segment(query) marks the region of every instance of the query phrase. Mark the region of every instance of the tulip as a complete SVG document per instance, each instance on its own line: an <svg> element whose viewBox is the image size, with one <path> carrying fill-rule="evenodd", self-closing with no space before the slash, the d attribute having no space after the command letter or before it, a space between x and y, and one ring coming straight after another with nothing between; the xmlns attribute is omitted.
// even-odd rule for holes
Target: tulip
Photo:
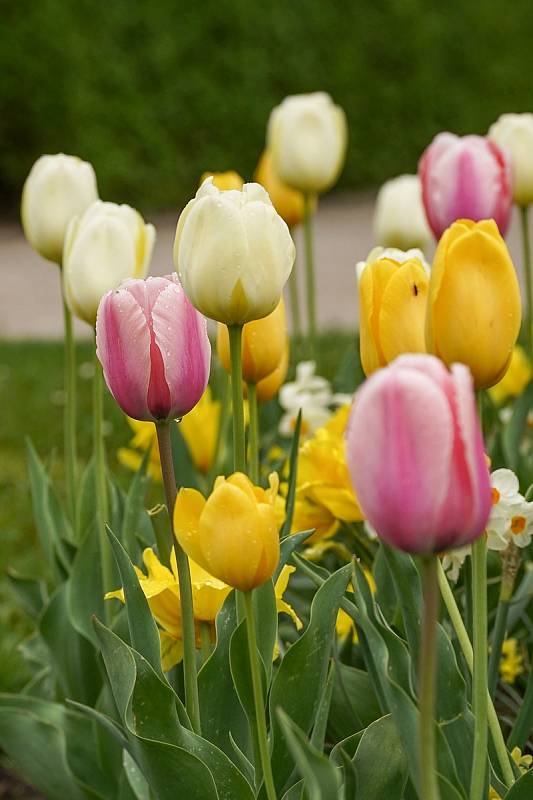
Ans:
<svg viewBox="0 0 533 800"><path fill-rule="evenodd" d="M278 487L277 475L271 474L269 490L264 490L256 486L242 473L235 473L226 479L220 476L216 479L212 493L207 500L196 489L182 488L178 495L174 510L174 529L177 540L188 556L216 578L239 590L246 592L262 584L272 576L279 560L279 537L274 505Z"/></svg>
<svg viewBox="0 0 533 800"><path fill-rule="evenodd" d="M422 200L422 191L419 177L415 175L401 175L383 184L378 193L374 215L374 235L378 244L387 247L393 247L405 250L412 248L418 248L426 250L431 241L431 232L428 226Z"/></svg>
<svg viewBox="0 0 533 800"><path fill-rule="evenodd" d="M344 162L347 142L347 125L344 111L334 104L330 96L322 91L314 93L289 96L271 112L267 133L267 145L272 157L272 165L275 172L285 184L306 194L315 194L322 193L329 189L336 181Z"/></svg>
<svg viewBox="0 0 533 800"><path fill-rule="evenodd" d="M366 376L389 363L401 354L425 352L424 331L429 278L427 266L420 251L415 250L405 253L398 250L384 250L376 248L370 255L367 263L359 264L360 346L361 363Z"/></svg>
<svg viewBox="0 0 533 800"><path fill-rule="evenodd" d="M272 373L279 364L286 349L287 332L283 299L281 299L272 313L262 319L250 322L243 327L242 344L242 364L243 378L245 382L255 384ZM231 374L231 367L229 345L228 327L219 323L217 335L217 351L225 371Z"/></svg>
<svg viewBox="0 0 533 800"><path fill-rule="evenodd" d="M124 280L130 278L143 278L147 273L155 239L155 228L150 224L145 224L140 214L130 206L100 201L95 201L83 215L72 219L67 232L64 253L64 286L67 303L74 314L91 325L95 324L99 302L106 293L116 288Z"/></svg>
<svg viewBox="0 0 533 800"><path fill-rule="evenodd" d="M269 150L265 150L261 156L253 178L266 189L277 212L291 229L302 222L304 213L304 197L302 193L292 188L283 182L274 170L272 155Z"/></svg>
<svg viewBox="0 0 533 800"><path fill-rule="evenodd" d="M127 415L137 420L166 421L187 414L200 400L208 382L211 350L206 328L206 321L191 305L175 275L167 277L154 277L143 280L127 280L116 290L107 293L101 300L96 323L97 355L102 365L107 385L119 405Z"/></svg>
<svg viewBox="0 0 533 800"><path fill-rule="evenodd" d="M174 246L174 261L186 293L195 307L208 317L229 325L240 325L266 316L271 313L279 302L283 288L290 274L295 259L295 247L286 224L276 212L265 190L258 184L245 184L241 192L236 190L221 192L209 177L201 186L194 199L189 202L179 218Z"/></svg>
<svg viewBox="0 0 533 800"><path fill-rule="evenodd" d="M442 133L437 135L429 147L425 150L419 163L419 173L422 184L423 201L429 224L436 238L440 238L446 228L458 219L466 218L476 221L493 218L504 236L510 220L512 199L510 158L494 142L483 137L472 135L460 137L450 133Z"/></svg>
<svg viewBox="0 0 533 800"><path fill-rule="evenodd" d="M515 344L509 366L503 378L489 390L489 394L494 404L501 407L509 398L518 397L522 394L533 376L532 364L525 351L521 346Z"/></svg>
<svg viewBox="0 0 533 800"><path fill-rule="evenodd" d="M285 345L284 351L278 366L268 375L257 383L256 391L257 395L257 403L264 404L276 397L284 381L287 374L289 363L289 342L287 338Z"/></svg>
<svg viewBox="0 0 533 800"><path fill-rule="evenodd" d="M508 113L500 116L498 120L489 128L488 138L510 155L511 160L513 195L514 202L520 206L527 206L533 202L533 161L532 157L533 147L533 113Z"/></svg>
<svg viewBox="0 0 533 800"><path fill-rule="evenodd" d="M200 185L208 178L213 178L213 185L221 191L232 190L236 190L241 191L245 182L236 171L230 170L223 172L204 172L200 180Z"/></svg>
<svg viewBox="0 0 533 800"><path fill-rule="evenodd" d="M435 357L419 354L400 357L389 366L369 378L356 393L347 431L347 453L350 475L362 511L379 535L387 544L408 552L425 555L464 545L477 539L484 530L491 510L491 488L469 371L464 365L454 364L449 372Z"/></svg>
<svg viewBox="0 0 533 800"><path fill-rule="evenodd" d="M520 292L514 267L504 241L494 221L486 220L476 223L469 220L459 220L446 231L437 248L430 279L426 321L426 343L428 352L438 355L448 366L457 361L467 365L472 373L476 389L487 388L498 382L505 373L509 365L520 328L521 314Z"/></svg>
<svg viewBox="0 0 533 800"><path fill-rule="evenodd" d="M65 237L70 220L75 216L83 213L98 197L96 178L92 165L76 157L59 154L41 156L33 165L25 182L22 195L21 210L22 225L26 237L33 248L46 259L61 264Z"/></svg>

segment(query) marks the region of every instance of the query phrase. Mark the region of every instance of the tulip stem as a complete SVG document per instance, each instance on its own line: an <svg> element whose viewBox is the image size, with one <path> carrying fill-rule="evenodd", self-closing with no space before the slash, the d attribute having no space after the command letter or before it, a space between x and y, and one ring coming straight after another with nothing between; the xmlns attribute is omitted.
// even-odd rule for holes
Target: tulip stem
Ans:
<svg viewBox="0 0 533 800"><path fill-rule="evenodd" d="M242 383L242 325L229 325L228 329L230 345L232 400L234 464L234 470L246 473L246 460L244 414Z"/></svg>
<svg viewBox="0 0 533 800"><path fill-rule="evenodd" d="M64 450L66 481L67 499L71 523L77 530L77 441L76 418L76 349L72 326L72 314L63 296L64 322L64 385L65 395L64 418Z"/></svg>
<svg viewBox="0 0 533 800"><path fill-rule="evenodd" d="M316 298L315 275L313 244L312 217L313 198L311 194L305 192L304 197L304 211L303 222L305 251L306 273L306 290L308 322L308 351L309 357L316 360Z"/></svg>
<svg viewBox="0 0 533 800"><path fill-rule="evenodd" d="M517 573L520 565L520 551L512 542L501 555L502 573L496 617L492 633L488 673L488 683L490 696L494 696L498 682L499 670L502 648L507 628L508 617Z"/></svg>
<svg viewBox="0 0 533 800"><path fill-rule="evenodd" d="M94 454L95 480L95 493L96 521L99 539L102 577L102 589L104 593L111 590L113 586L112 554L106 531L106 524L108 517L107 472L103 429L103 375L102 368L98 359L95 354L93 386Z"/></svg>
<svg viewBox="0 0 533 800"><path fill-rule="evenodd" d="M533 356L533 281L530 242L529 234L528 215L529 206L520 206L520 214L523 252L523 261L524 273L526 284L527 300L526 307L527 311L526 316L526 339L528 350L528 356L531 360Z"/></svg>
<svg viewBox="0 0 533 800"><path fill-rule="evenodd" d="M298 277L297 262L295 262L289 278L289 294L291 310L292 330L293 336L296 342L299 343L301 339L301 332L302 332L299 294Z"/></svg>
<svg viewBox="0 0 533 800"><path fill-rule="evenodd" d="M250 415L249 426L249 469L250 477L253 483L257 484L259 480L259 425L257 395L257 388L255 383L249 383L248 387L249 417Z"/></svg>
<svg viewBox="0 0 533 800"><path fill-rule="evenodd" d="M474 661L472 644L446 575L439 560L437 568L438 581L441 594L469 670L472 674ZM488 713L488 722L494 746L498 759L506 788L510 788L514 781L514 775L500 725L492 700L487 693Z"/></svg>
<svg viewBox="0 0 533 800"><path fill-rule="evenodd" d="M487 550L485 533L472 546L472 598L473 620L473 692L472 703L475 720L474 735L474 748L470 794L470 800L481 800L486 796L485 789L487 769L487 753L488 681L487 658L488 643L487 632L487 591L486 566Z"/></svg>
<svg viewBox="0 0 533 800"><path fill-rule="evenodd" d="M419 681L420 689L419 699L420 717L419 721L420 769L420 781L421 797L425 800L438 800L440 796L436 768L435 731L435 705L437 669L436 655L438 608L439 604L437 578L437 557L432 555L422 558L423 612L419 670Z"/></svg>
<svg viewBox="0 0 533 800"><path fill-rule="evenodd" d="M177 494L172 451L170 427L171 422L158 422L156 426L160 457L162 474L170 523L168 534L170 549L174 548L177 565L180 599L183 646L183 662L185 693L185 706L194 730L197 734L201 734L196 661L196 648L194 614L191 579L188 558L174 536L173 527L173 513Z"/></svg>
<svg viewBox="0 0 533 800"><path fill-rule="evenodd" d="M255 717L260 756L267 800L276 800L276 791L272 771L267 735L267 731L262 682L258 653L256 629L251 590L244 593L246 613L246 624L250 667L252 679L253 694L255 710Z"/></svg>

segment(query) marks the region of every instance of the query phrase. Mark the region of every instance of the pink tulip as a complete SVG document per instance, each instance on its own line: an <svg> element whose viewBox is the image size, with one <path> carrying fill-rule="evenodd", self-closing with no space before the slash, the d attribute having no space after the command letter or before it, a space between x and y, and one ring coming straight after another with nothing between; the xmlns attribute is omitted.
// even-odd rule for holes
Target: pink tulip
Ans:
<svg viewBox="0 0 533 800"><path fill-rule="evenodd" d="M96 324L97 355L102 365L108 388L124 412L131 417L140 420L162 421L183 416L197 404L205 390L209 377L211 349L206 327L206 320L189 302L176 275L165 277L150 277L146 280L134 279L124 281L117 290L108 292L100 301Z"/></svg>
<svg viewBox="0 0 533 800"><path fill-rule="evenodd" d="M361 509L380 537L388 544L411 553L427 554L461 546L475 540L484 530L491 508L491 488L469 370L464 365L454 364L449 373L438 359L429 355L406 355L398 358L389 366L373 374L356 393L347 431L348 467Z"/></svg>
<svg viewBox="0 0 533 800"><path fill-rule="evenodd" d="M446 132L437 135L421 157L419 167L424 207L429 224L436 238L440 238L445 229L458 219L469 219L475 221L493 218L504 236L509 224L512 204L512 189L511 164L508 155L498 145L484 137L472 135L462 137Z"/></svg>

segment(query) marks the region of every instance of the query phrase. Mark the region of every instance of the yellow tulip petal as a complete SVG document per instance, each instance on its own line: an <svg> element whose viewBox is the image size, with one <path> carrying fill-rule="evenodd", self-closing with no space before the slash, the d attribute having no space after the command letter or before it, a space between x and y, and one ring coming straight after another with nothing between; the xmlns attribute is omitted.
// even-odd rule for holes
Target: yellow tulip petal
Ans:
<svg viewBox="0 0 533 800"><path fill-rule="evenodd" d="M405 353L422 353L426 351L425 340L425 320L428 291L428 277L423 266L417 259L412 259L400 265L392 275L383 293L379 315L379 339L385 360L388 364L399 355Z"/></svg>
<svg viewBox="0 0 533 800"><path fill-rule="evenodd" d="M163 671L168 672L172 667L181 662L183 655L183 646L182 641L174 638L163 631L160 631L161 658Z"/></svg>
<svg viewBox="0 0 533 800"><path fill-rule="evenodd" d="M206 505L205 499L201 493L196 490L188 488L182 488L177 497L173 516L175 536L189 557L206 568L208 568L202 550L199 539L199 529L200 517Z"/></svg>

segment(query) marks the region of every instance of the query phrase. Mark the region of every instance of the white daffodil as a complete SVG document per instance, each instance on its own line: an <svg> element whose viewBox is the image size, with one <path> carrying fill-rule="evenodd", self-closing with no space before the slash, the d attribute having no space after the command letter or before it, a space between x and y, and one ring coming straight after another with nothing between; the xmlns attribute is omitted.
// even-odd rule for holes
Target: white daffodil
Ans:
<svg viewBox="0 0 533 800"><path fill-rule="evenodd" d="M351 396L344 394L334 394L329 381L325 378L315 374L316 364L312 361L299 362L296 368L296 377L294 381L285 384L280 388L279 399L280 405L285 412L279 424L279 432L285 436L292 436L299 411L302 410L302 431L305 436L311 435L319 428L325 426L332 414L332 408L351 402Z"/></svg>
<svg viewBox="0 0 533 800"><path fill-rule="evenodd" d="M471 552L471 545L466 545L445 553L442 558L442 566L448 577L454 584L458 579L460 570L462 567L466 558Z"/></svg>
<svg viewBox="0 0 533 800"><path fill-rule="evenodd" d="M491 474L491 480L493 505L487 528L487 541L489 549L500 551L505 550L512 541L519 548L526 547L531 541L533 530L533 503L527 502L519 490L519 484L517 476L510 469L500 469Z"/></svg>

